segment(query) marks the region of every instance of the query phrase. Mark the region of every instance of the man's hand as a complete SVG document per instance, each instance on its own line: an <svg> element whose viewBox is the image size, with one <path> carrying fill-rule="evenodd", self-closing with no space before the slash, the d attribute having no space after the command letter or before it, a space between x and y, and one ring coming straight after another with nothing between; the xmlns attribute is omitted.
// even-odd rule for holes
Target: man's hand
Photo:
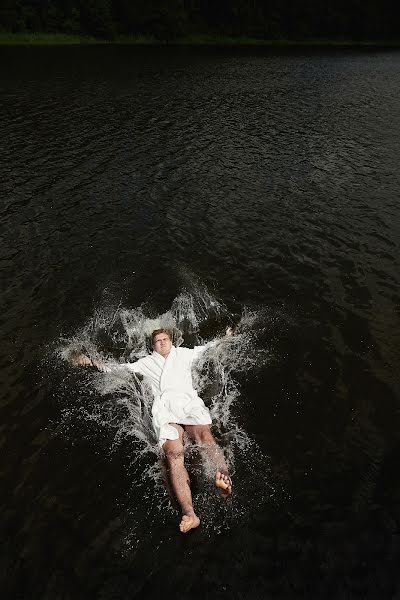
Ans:
<svg viewBox="0 0 400 600"><path fill-rule="evenodd" d="M84 354L82 352L81 354L75 355L70 358L70 362L75 366L92 366L92 362L90 358Z"/></svg>
<svg viewBox="0 0 400 600"><path fill-rule="evenodd" d="M232 336L234 332L233 331L233 330L229 325L226 330L226 336Z"/></svg>
<svg viewBox="0 0 400 600"><path fill-rule="evenodd" d="M73 356L69 360L73 366L92 366L100 371L105 372L106 368L105 364L101 361L93 359L90 359L86 354L81 353Z"/></svg>

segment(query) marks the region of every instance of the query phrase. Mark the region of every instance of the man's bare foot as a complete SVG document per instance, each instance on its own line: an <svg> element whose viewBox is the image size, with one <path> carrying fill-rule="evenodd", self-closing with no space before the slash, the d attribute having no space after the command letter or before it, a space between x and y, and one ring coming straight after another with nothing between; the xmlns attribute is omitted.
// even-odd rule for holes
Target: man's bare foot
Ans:
<svg viewBox="0 0 400 600"><path fill-rule="evenodd" d="M191 529L197 528L200 524L200 519L196 516L194 512L188 514L184 514L182 517L181 522L179 527L181 532L185 533L189 531Z"/></svg>
<svg viewBox="0 0 400 600"><path fill-rule="evenodd" d="M215 478L215 483L216 487L220 489L222 497L223 496L229 496L232 492L232 483L230 477L226 474L219 471L217 471Z"/></svg>

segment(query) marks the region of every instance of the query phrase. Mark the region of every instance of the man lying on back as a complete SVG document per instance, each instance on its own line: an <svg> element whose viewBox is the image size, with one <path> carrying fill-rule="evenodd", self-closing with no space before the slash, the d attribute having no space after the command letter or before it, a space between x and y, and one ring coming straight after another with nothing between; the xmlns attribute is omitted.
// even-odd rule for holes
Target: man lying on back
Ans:
<svg viewBox="0 0 400 600"><path fill-rule="evenodd" d="M211 432L210 426L212 422L209 411L193 386L191 369L194 362L207 346L198 346L192 349L176 347L172 344L172 333L166 329L158 329L152 332L152 353L132 363L114 365L89 358L83 354L75 354L70 357L70 362L77 366L93 366L101 371L108 372L124 369L141 375L150 383L154 398L152 409L153 426L168 463L172 487L182 511L180 530L186 532L199 526L200 520L194 512L189 478L184 462L183 438L185 433L200 445L213 466L215 471L215 484L223 496L231 495L232 485L222 450L217 444ZM226 330L226 336L233 336L233 330L229 326Z"/></svg>

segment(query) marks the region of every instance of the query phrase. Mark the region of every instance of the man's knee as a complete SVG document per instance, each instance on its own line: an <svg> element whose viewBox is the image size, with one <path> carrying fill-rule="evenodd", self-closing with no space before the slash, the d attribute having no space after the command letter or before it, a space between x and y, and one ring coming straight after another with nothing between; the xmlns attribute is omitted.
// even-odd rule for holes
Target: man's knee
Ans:
<svg viewBox="0 0 400 600"><path fill-rule="evenodd" d="M178 462L182 462L184 459L184 449L182 443L176 441L172 442L166 442L164 445L164 451L165 457L169 465L174 464Z"/></svg>
<svg viewBox="0 0 400 600"><path fill-rule="evenodd" d="M199 444L206 445L214 444L216 442L215 441L211 432L210 428L207 426L197 426L199 427L195 427L193 432L194 434L195 441Z"/></svg>

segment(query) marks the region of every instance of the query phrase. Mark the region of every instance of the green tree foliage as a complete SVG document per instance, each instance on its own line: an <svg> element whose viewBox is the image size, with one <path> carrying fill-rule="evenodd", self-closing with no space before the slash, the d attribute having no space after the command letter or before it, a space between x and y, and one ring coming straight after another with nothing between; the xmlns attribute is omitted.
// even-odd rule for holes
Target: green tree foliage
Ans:
<svg viewBox="0 0 400 600"><path fill-rule="evenodd" d="M0 0L0 31L59 32L88 34L101 38L111 38L119 34L148 34L162 40L169 40L189 33L209 33L236 36L244 35L263 39L286 38L296 39L319 38L350 38L371 39L397 38L400 24L400 2L393 0L310 0L221 0Z"/></svg>
<svg viewBox="0 0 400 600"><path fill-rule="evenodd" d="M112 18L112 9L111 0L81 0L80 5L80 13L82 33L89 34L99 38L112 39L115 35L115 25Z"/></svg>
<svg viewBox="0 0 400 600"><path fill-rule="evenodd" d="M113 2L114 8L114 14L118 27L118 31L125 34L134 33L152 35L161 40L168 40L177 37L185 32L185 28L187 16L182 0L170 0L167 2L164 0L137 0L133 2L129 0L116 0Z"/></svg>
<svg viewBox="0 0 400 600"><path fill-rule="evenodd" d="M19 4L14 0L2 0L0 4L0 31L4 31L15 32L25 31L25 27L21 17Z"/></svg>

